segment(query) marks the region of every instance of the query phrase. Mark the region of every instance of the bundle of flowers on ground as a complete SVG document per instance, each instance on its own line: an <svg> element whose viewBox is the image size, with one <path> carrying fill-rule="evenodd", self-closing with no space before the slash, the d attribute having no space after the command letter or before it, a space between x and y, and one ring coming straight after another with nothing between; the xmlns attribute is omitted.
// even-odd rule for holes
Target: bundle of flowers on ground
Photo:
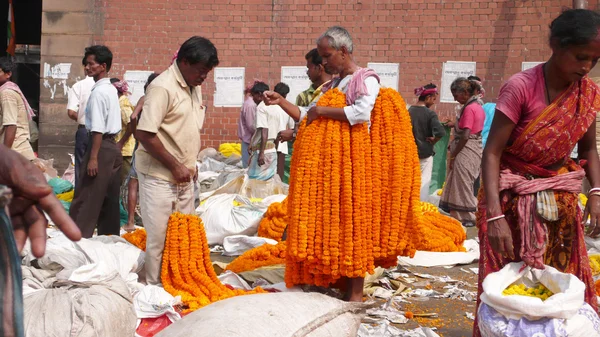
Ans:
<svg viewBox="0 0 600 337"><path fill-rule="evenodd" d="M286 216L286 209L287 205L285 200L281 203L276 202L271 204L268 208L261 221L259 225L258 232L258 236L272 239L277 241L281 241L285 229L287 225Z"/></svg>
<svg viewBox="0 0 600 337"><path fill-rule="evenodd" d="M146 242L147 234L144 228L139 228L132 232L123 234L122 237L130 243L137 247L138 248L144 251L146 250Z"/></svg>
<svg viewBox="0 0 600 337"><path fill-rule="evenodd" d="M397 255L412 256L416 248L413 240L419 200L420 176L419 163L410 121L405 102L394 89L381 88L371 116L370 132L367 123L352 126L348 123L320 117L309 125L303 120L295 143L292 161L290 187L288 198L288 245L286 269L286 283L290 286L298 284L313 284L326 286L335 282L341 277L362 277L368 272L372 273L375 265L387 267L397 264ZM317 106L342 108L348 105L344 94L336 88L326 92L318 101Z"/></svg>
<svg viewBox="0 0 600 337"><path fill-rule="evenodd" d="M192 311L216 301L239 295L251 294L265 292L260 287L252 291L234 290L229 288L220 282L210 260L210 253L202 220L197 215L186 215L179 213L173 213L169 219L161 272L161 279L165 290L174 296L181 296L182 302L188 307L184 312Z"/></svg>
<svg viewBox="0 0 600 337"><path fill-rule="evenodd" d="M287 246L285 241L281 241L277 245L265 244L247 251L227 265L226 269L236 273L240 273L257 269L263 267L281 264L285 264L286 260L286 254Z"/></svg>
<svg viewBox="0 0 600 337"><path fill-rule="evenodd" d="M415 245L417 250L437 252L463 252L467 250L462 246L466 238L466 234L460 222L453 218L444 215L440 213L437 207L429 203L421 202L419 215L416 230L414 234Z"/></svg>

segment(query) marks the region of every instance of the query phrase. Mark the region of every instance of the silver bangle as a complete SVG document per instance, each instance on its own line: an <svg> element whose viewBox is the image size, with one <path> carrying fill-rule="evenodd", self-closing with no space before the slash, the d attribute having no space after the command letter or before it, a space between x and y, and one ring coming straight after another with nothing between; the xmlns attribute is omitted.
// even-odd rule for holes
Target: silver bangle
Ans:
<svg viewBox="0 0 600 337"><path fill-rule="evenodd" d="M503 214L486 220L487 222L488 223L492 222L505 218L505 215Z"/></svg>

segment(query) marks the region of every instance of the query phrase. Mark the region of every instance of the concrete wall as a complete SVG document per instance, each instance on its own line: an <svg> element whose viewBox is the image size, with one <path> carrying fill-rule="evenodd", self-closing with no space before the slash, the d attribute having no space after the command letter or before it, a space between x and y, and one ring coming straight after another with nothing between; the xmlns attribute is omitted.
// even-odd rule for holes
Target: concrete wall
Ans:
<svg viewBox="0 0 600 337"><path fill-rule="evenodd" d="M66 112L67 96L66 91L78 80L85 77L81 64L84 48L92 44L94 35L103 31L101 6L97 7L95 0L44 0L43 4L42 25L41 56L40 103L40 126L39 155L43 158L55 158L55 167L62 173L69 163L68 153L73 153L74 149L75 132L77 127L77 123L69 119ZM61 63L71 64L70 72L65 80L48 77L44 74L44 65L47 64L52 67Z"/></svg>

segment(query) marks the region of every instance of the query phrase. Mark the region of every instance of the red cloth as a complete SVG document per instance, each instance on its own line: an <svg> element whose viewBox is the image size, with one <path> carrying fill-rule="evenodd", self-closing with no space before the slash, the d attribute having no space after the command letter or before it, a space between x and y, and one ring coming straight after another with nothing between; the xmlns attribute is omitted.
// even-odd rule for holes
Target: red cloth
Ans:
<svg viewBox="0 0 600 337"><path fill-rule="evenodd" d="M568 158L574 146L583 136L595 120L597 111L600 110L600 89L587 77L575 83L536 117L528 122L509 147L504 150L500 164L501 170L506 170L515 175L545 178L568 174L582 169ZM593 279L584 239L583 212L578 206L578 192L573 193L570 189L554 191L558 207L558 221L550 223L548 227L548 244L543 258L546 265L550 265L561 271L575 275L586 284L585 301L597 311L597 301ZM478 305L479 306L483 280L488 274L499 271L508 263L522 261L521 252L522 233L519 223L519 203L521 191L504 190L500 195L501 206L511 230L513 240L515 260L512 261L497 254L492 250L488 240L488 224L486 220L487 203L482 189L480 189L477 219L480 242ZM516 125L520 124L522 119L528 119L526 112L530 107L517 103L521 110ZM552 171L545 168L566 160L565 166L560 171ZM512 101L511 94L504 90L497 101ZM480 337L477 317L474 324L473 336Z"/></svg>
<svg viewBox="0 0 600 337"><path fill-rule="evenodd" d="M349 105L353 105L356 100L357 99L362 96L368 95L368 91L365 82L365 78L372 76L376 78L380 83L380 78L374 70L367 68L360 68L353 73L351 78L346 91L346 103ZM331 81L323 86L322 92L324 93L331 88L335 81Z"/></svg>

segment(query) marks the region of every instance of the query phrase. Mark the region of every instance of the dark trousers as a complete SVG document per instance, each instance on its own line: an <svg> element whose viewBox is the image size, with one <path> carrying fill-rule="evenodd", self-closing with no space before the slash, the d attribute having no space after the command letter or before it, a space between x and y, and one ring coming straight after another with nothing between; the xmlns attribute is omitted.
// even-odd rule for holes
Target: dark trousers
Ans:
<svg viewBox="0 0 600 337"><path fill-rule="evenodd" d="M89 139L89 136L85 126L80 125L76 133L75 140L75 151L74 155L75 167L75 190L77 189L77 185L79 180L79 172L83 164L84 157L86 153L87 148Z"/></svg>
<svg viewBox="0 0 600 337"><path fill-rule="evenodd" d="M120 172L123 160L114 138L103 138L98 157L98 174L94 177L88 176L87 167L91 153L92 143L90 138L89 145L84 158L84 163L80 168L78 185L70 209L70 215L80 229L84 238L92 238L96 224L98 228L98 235L120 235L120 207L119 203L121 179Z"/></svg>

